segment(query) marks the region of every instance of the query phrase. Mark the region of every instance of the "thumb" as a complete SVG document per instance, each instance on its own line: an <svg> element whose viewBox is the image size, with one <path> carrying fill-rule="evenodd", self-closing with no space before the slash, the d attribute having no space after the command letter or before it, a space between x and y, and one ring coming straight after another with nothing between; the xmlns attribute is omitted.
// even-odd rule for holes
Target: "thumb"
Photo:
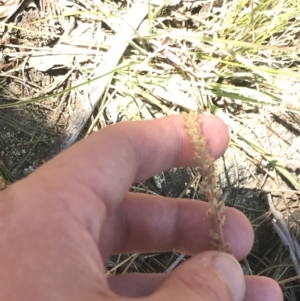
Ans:
<svg viewBox="0 0 300 301"><path fill-rule="evenodd" d="M188 260L171 273L156 291L151 295L150 299L157 301L173 300L204 301L215 301L219 300L226 301L240 301L244 300L245 290L245 278L239 264L234 257L228 254L214 251L204 252Z"/></svg>

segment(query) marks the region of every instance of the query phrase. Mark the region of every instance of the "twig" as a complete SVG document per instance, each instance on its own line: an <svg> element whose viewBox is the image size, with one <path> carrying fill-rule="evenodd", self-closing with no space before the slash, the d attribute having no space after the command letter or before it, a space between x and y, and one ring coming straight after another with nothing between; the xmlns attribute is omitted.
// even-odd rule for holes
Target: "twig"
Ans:
<svg viewBox="0 0 300 301"><path fill-rule="evenodd" d="M290 257L294 266L296 273L296 274L300 276L300 248L298 243L296 239L290 232L287 224L285 218L284 218L282 213L277 210L276 209L274 205L270 194L268 194L268 203L271 211L273 215L273 226L283 245L288 247L290 252Z"/></svg>

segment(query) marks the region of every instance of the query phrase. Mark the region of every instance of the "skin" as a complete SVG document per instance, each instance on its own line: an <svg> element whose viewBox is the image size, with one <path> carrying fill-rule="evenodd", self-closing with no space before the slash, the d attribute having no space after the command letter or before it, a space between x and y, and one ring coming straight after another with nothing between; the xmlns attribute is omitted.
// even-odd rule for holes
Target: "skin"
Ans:
<svg viewBox="0 0 300 301"><path fill-rule="evenodd" d="M130 300L134 298L152 301L169 300L221 300L225 301L240 300L253 301L266 300L279 301L283 298L280 289L274 281L264 277L244 277L232 257L210 250L209 230L214 226L207 216L208 204L197 201L129 193L130 185L172 167L194 166L193 148L184 128L182 117L173 116L157 120L123 123L108 127L80 142L44 165L25 179L12 185L0 193L0 300L20 301L43 300ZM132 252L161 252L175 250L194 256L169 274L127 274L108 278L104 276L104 263L112 254ZM239 260L246 257L253 244L253 232L250 224L244 215L235 209L226 208L224 231L226 241L230 242L232 255ZM212 155L216 158L222 155L226 149L229 139L227 129L221 120L213 116L202 116L202 128Z"/></svg>

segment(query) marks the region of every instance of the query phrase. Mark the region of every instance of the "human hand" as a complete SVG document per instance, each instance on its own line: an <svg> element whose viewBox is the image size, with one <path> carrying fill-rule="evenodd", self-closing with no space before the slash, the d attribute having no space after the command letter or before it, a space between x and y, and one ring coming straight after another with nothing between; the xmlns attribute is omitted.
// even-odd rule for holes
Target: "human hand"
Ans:
<svg viewBox="0 0 300 301"><path fill-rule="evenodd" d="M244 277L238 263L232 256L210 250L209 230L214 226L206 214L210 204L197 201L128 193L129 188L132 184L172 167L193 165L193 150L181 116L174 116L151 121L121 123L104 129L77 144L44 165L25 179L12 185L0 193L0 300L19 301L111 300L118 301L122 296L129 300L145 297L150 301L180 300L231 301L283 300L281 292L276 282L264 277ZM104 263L112 254L135 252L163 252L173 250L195 255L169 274L127 274L105 278ZM244 258L250 251L253 241L253 232L247 219L237 209L225 208L226 222L224 226L225 240L231 244L231 252L238 260ZM215 116L202 116L202 128L213 156L217 158L225 151L229 140L226 126Z"/></svg>

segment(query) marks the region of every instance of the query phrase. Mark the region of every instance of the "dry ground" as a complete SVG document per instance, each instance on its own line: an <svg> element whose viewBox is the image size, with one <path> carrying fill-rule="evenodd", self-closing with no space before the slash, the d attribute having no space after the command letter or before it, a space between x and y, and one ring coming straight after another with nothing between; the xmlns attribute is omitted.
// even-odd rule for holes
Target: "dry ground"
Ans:
<svg viewBox="0 0 300 301"><path fill-rule="evenodd" d="M299 296L299 280L288 247L284 246L274 230L268 200L269 192L276 207L285 217L291 233L299 239L300 122L299 118L300 98L300 4L296 1L241 0L223 1L156 1L153 5L147 2L105 1L43 1L25 0L18 2L10 0L0 10L0 172L9 184L22 178L76 141L107 125L126 120L150 119L191 110L207 111L217 115L227 123L232 139L228 151L216 164L220 181L228 205L242 210L252 222L256 232L256 241L252 254L242 263L245 273L267 275L277 280L282 286L287 300L297 300ZM197 187L200 177L191 169L173 169L134 186L132 190L174 197L203 198ZM126 271L151 272L167 272L187 258L176 253L162 254L127 254L112 257L107 266L109 275Z"/></svg>

